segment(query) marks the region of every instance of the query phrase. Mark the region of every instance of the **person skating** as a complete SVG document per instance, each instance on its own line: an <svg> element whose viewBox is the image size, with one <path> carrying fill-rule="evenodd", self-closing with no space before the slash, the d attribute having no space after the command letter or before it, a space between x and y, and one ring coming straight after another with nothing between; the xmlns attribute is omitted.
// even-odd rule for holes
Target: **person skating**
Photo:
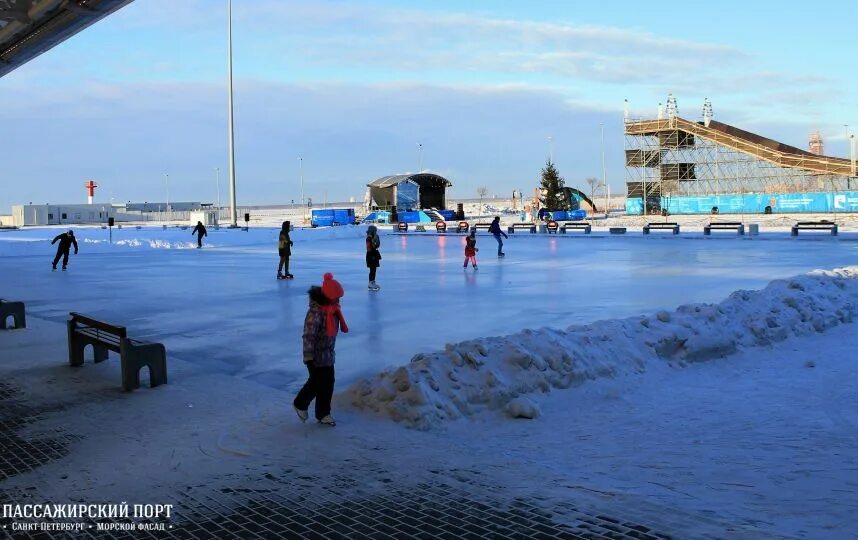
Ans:
<svg viewBox="0 0 858 540"><path fill-rule="evenodd" d="M289 271L289 261L291 254L291 249L293 242L290 238L290 221L284 221L279 234L278 245L278 252L280 257L277 276L278 279L293 279L294 277Z"/></svg>
<svg viewBox="0 0 858 540"><path fill-rule="evenodd" d="M303 333L303 359L309 374L308 379L293 401L294 409L303 423L308 419L310 403L315 399L315 417L320 424L328 426L336 425L331 413L331 402L335 381L335 347L338 330L348 333L348 328L340 307L340 299L344 294L343 286L330 273L325 273L322 286L312 286L309 290L309 308L305 319Z"/></svg>
<svg viewBox="0 0 858 540"><path fill-rule="evenodd" d="M198 244L197 248L202 248L202 238L207 235L207 231L205 227L200 220L197 224L191 233L192 235L197 234L197 240Z"/></svg>
<svg viewBox="0 0 858 540"><path fill-rule="evenodd" d="M376 226L370 225L367 230L366 243L366 263L369 270L369 280L368 289L372 291L378 291L380 288L375 281L377 269L380 265L381 255L379 250L380 246L380 239L378 235Z"/></svg>
<svg viewBox="0 0 858 540"><path fill-rule="evenodd" d="M495 216L489 228L489 232L493 235L496 240L498 244L498 257L504 257L506 253L503 253L503 242L500 237L508 238L507 234L502 231L500 227L500 216Z"/></svg>
<svg viewBox="0 0 858 540"><path fill-rule="evenodd" d="M56 255L52 263L52 269L56 271L58 262L62 257L63 261L62 270L66 270L68 264L70 248L73 244L75 254L78 254L78 245L73 230L69 230L68 232L58 235L51 241L51 246L59 241L59 245L57 249Z"/></svg>
<svg viewBox="0 0 858 540"><path fill-rule="evenodd" d="M463 268L467 269L470 260L475 271L478 270L476 258L476 252L480 250L476 246L476 230L472 229L469 235L466 239L465 252L465 258Z"/></svg>

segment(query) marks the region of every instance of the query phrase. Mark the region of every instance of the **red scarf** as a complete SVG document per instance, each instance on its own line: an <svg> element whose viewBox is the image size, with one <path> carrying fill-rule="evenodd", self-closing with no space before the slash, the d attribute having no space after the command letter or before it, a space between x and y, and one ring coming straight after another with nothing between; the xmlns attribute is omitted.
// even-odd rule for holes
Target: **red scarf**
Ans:
<svg viewBox="0 0 858 540"><path fill-rule="evenodd" d="M320 306L325 315L327 336L329 337L333 337L337 335L338 329L342 329L343 333L348 333L349 330L343 315L339 304L332 304Z"/></svg>

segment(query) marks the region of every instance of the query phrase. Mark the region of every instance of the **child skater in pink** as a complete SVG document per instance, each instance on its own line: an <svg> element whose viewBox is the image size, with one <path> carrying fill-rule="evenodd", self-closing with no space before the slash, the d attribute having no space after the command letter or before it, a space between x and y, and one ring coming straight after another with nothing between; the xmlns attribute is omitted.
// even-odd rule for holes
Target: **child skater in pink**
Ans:
<svg viewBox="0 0 858 540"><path fill-rule="evenodd" d="M466 240L465 257L463 268L467 269L469 261L470 261L475 271L478 270L476 258L476 252L479 251L476 247L476 230L472 229Z"/></svg>

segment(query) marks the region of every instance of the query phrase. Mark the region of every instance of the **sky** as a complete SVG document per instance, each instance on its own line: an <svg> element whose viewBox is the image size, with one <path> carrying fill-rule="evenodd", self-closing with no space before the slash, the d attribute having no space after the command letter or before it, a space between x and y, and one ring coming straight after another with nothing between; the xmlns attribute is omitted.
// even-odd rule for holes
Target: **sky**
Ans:
<svg viewBox="0 0 858 540"><path fill-rule="evenodd" d="M782 1L687 3L454 0L415 1L233 0L233 25L237 199L239 204L284 204L300 198L302 170L305 196L316 201L362 200L366 183L380 176L427 169L453 181L451 197L473 198L481 185L500 197L517 190L531 193L550 154L568 185L584 188L588 177L602 178L602 149L605 155L605 175L613 193L624 193L622 117L625 98L634 117L652 117L670 92L676 96L681 117L700 119L704 97L712 101L716 119L803 148L811 131L822 132L828 154L848 157L847 131L858 131L854 34L851 1L784 5ZM218 202L228 204L226 0L136 0L124 8L0 80L1 127L4 139L0 214L16 203L85 203L84 183L91 178L99 184L95 202L164 201Z"/></svg>

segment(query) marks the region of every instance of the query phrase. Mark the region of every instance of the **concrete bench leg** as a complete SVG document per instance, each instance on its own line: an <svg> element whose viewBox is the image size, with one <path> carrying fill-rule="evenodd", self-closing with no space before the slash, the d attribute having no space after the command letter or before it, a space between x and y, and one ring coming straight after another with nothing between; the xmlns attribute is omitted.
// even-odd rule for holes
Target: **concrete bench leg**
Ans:
<svg viewBox="0 0 858 540"><path fill-rule="evenodd" d="M831 234L833 236L837 236L838 234L838 227L839 226L835 225L832 227Z"/></svg>
<svg viewBox="0 0 858 540"><path fill-rule="evenodd" d="M703 232L704 236L710 236L711 234L711 229L708 227L704 227Z"/></svg>
<svg viewBox="0 0 858 540"><path fill-rule="evenodd" d="M69 362L70 366L77 367L84 365L84 351L85 343L74 334L74 326L70 320L67 323Z"/></svg>
<svg viewBox="0 0 858 540"><path fill-rule="evenodd" d="M107 360L109 355L109 349L101 345L93 344L94 361L97 363Z"/></svg>
<svg viewBox="0 0 858 540"><path fill-rule="evenodd" d="M643 233L644 235L648 235L650 232L649 228L648 227L644 227L643 229Z"/></svg>
<svg viewBox="0 0 858 540"><path fill-rule="evenodd" d="M590 233L591 235L591 226L589 226L585 228L584 232L589 235Z"/></svg>
<svg viewBox="0 0 858 540"><path fill-rule="evenodd" d="M161 343L150 343L134 345L127 338L120 341L121 359L122 385L124 391L132 391L140 387L139 374L142 367L148 367L150 374L150 387L155 387L167 383L166 349Z"/></svg>
<svg viewBox="0 0 858 540"><path fill-rule="evenodd" d="M792 227L794 228L791 228L791 236L798 236L798 230L796 227Z"/></svg>
<svg viewBox="0 0 858 540"><path fill-rule="evenodd" d="M6 319L11 316L13 319L13 329L19 329L26 328L25 307L23 302L11 302L5 301L0 303L0 329L7 329L6 324Z"/></svg>

